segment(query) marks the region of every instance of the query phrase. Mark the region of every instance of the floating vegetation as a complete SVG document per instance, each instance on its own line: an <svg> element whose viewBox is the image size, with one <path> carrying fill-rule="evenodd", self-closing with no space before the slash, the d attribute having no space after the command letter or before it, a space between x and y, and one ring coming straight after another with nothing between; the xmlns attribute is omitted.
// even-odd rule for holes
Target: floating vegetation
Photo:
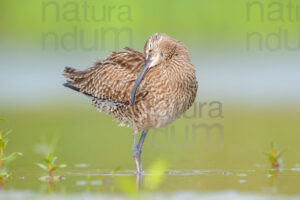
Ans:
<svg viewBox="0 0 300 200"><path fill-rule="evenodd" d="M273 170L274 169L279 169L281 167L282 163L282 154L283 152L278 150L275 143L273 141L271 144L271 150L268 152L266 152L267 157L268 156L270 164L271 164Z"/></svg>

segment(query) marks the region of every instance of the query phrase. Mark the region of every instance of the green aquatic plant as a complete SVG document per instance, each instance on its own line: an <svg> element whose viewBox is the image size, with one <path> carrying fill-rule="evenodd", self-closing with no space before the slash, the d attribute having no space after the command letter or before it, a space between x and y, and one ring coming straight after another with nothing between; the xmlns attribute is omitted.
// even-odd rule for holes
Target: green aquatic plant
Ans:
<svg viewBox="0 0 300 200"><path fill-rule="evenodd" d="M60 178L61 177L54 176L53 173L56 170L62 168L64 168L68 165L64 164L60 164L60 165L55 164L55 162L57 159L58 158L52 155L54 154L50 153L49 152L45 159L44 157L44 163L46 164L41 163L37 163L38 166L42 169L48 173L48 176L41 177L40 180L46 180L48 179L50 183L51 183L56 180L59 180Z"/></svg>
<svg viewBox="0 0 300 200"><path fill-rule="evenodd" d="M2 182L4 178L8 177L10 174L9 170L8 169L9 164L17 158L23 155L19 152L15 152L10 154L6 156L6 150L9 140L8 141L8 136L11 132L11 130L8 131L4 132L5 131L0 131L0 181ZM0 121L5 121L4 119L0 118Z"/></svg>
<svg viewBox="0 0 300 200"><path fill-rule="evenodd" d="M147 171L150 174L145 177L145 189L150 190L154 190L160 187L165 178L166 172L168 168L168 166L165 160L164 160L158 159L160 160L157 160L150 165Z"/></svg>
<svg viewBox="0 0 300 200"><path fill-rule="evenodd" d="M281 167L282 163L282 157L281 159L283 151L279 151L276 146L276 143L272 142L271 145L271 150L268 152L266 152L267 157L268 155L269 161L270 162L273 169L279 169Z"/></svg>

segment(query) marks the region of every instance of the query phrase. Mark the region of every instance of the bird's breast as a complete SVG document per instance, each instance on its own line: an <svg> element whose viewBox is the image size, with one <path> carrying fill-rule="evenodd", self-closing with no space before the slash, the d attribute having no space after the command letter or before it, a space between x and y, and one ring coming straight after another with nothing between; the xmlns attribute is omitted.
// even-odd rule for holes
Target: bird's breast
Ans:
<svg viewBox="0 0 300 200"><path fill-rule="evenodd" d="M147 111L151 120L156 119L154 124L155 128L159 128L168 124L175 120L189 108L194 100L194 96L195 91L189 91L192 89L188 86L192 83L178 81L168 77L161 76L160 82L155 84L152 89L148 96L148 99L145 99L145 103L147 104Z"/></svg>

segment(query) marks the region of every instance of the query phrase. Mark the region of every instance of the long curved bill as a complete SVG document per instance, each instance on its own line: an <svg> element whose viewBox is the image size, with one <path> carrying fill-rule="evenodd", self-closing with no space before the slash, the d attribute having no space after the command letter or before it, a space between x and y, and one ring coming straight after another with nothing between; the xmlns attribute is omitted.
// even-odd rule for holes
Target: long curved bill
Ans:
<svg viewBox="0 0 300 200"><path fill-rule="evenodd" d="M134 104L135 102L135 96L138 88L143 78L148 70L151 63L151 57L149 56L146 61L142 69L137 78L133 87L131 95L130 104Z"/></svg>

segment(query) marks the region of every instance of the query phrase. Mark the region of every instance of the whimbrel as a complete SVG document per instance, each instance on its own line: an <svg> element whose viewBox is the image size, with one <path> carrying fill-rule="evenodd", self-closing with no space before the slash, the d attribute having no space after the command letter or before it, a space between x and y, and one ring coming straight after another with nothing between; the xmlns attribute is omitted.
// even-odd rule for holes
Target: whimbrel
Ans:
<svg viewBox="0 0 300 200"><path fill-rule="evenodd" d="M130 126L133 131L133 141L132 154L134 158L138 174L142 173L141 157L142 147L146 136L149 129L159 128L167 125L176 119L188 109L193 103L195 99L197 90L197 83L194 66L191 63L188 51L183 43L170 37L165 34L153 34L147 41L144 47L144 54L127 47L125 52L113 52L109 57L104 60L95 62L93 66L81 71L66 66L63 75L69 79L64 85L65 86L82 93L90 97L93 105L100 111L113 116L123 124ZM139 132L142 132L138 143L136 137Z"/></svg>

